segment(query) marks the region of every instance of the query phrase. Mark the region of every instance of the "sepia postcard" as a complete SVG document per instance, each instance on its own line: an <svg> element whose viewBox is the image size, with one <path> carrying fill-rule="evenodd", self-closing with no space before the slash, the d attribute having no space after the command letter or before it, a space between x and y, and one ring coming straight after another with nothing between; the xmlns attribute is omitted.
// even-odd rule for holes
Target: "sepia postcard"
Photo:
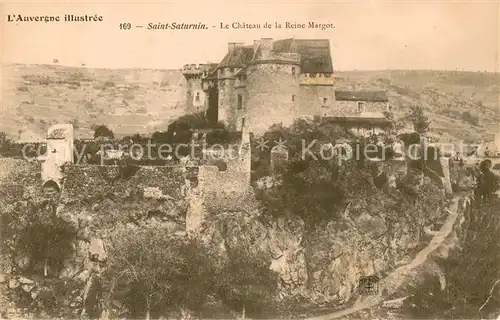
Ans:
<svg viewBox="0 0 500 320"><path fill-rule="evenodd" d="M500 319L500 1L318 1L113 1L3 1L0 5L1 58L0 107L0 319L276 319Z"/></svg>

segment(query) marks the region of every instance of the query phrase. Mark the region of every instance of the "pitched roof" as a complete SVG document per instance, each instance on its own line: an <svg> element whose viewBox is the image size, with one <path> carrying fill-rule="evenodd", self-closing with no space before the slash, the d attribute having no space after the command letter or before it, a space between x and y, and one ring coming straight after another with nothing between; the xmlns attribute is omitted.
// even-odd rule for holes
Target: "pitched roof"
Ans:
<svg viewBox="0 0 500 320"><path fill-rule="evenodd" d="M335 90L335 99L338 101L359 101L382 102L389 102L387 95L385 91L368 91L364 90L352 91L340 91Z"/></svg>
<svg viewBox="0 0 500 320"><path fill-rule="evenodd" d="M284 39L282 40L278 40L273 42L273 50L276 52L288 52L300 54L301 60L301 73L333 73L333 68L330 50L330 44L328 39Z"/></svg>
<svg viewBox="0 0 500 320"><path fill-rule="evenodd" d="M333 73L333 68L330 50L330 44L328 39L291 39L277 40L273 42L273 51L279 53L296 53L300 54L301 60L301 69L302 73ZM242 67L251 62L254 56L254 51L253 46L245 46L241 47L237 47L227 53L220 63L218 67Z"/></svg>
<svg viewBox="0 0 500 320"><path fill-rule="evenodd" d="M236 47L232 50L226 54L226 55L217 67L243 67L251 61L253 57L254 52L253 51L253 46L245 46L243 47Z"/></svg>

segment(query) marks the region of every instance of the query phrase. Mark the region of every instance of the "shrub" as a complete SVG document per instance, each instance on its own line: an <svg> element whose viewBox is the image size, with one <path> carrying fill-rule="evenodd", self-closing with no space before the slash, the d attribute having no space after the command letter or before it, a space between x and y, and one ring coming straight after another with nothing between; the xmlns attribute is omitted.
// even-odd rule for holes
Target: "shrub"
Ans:
<svg viewBox="0 0 500 320"><path fill-rule="evenodd" d="M94 129L94 138L102 137L111 138L111 140L114 136L114 134L107 126L103 125L96 125Z"/></svg>
<svg viewBox="0 0 500 320"><path fill-rule="evenodd" d="M1 229L3 247L12 258L26 257L28 263L25 267L24 272L35 274L41 274L42 269L44 275L48 275L48 269L53 270L52 275L57 276L60 270L62 270L64 260L68 258L73 252L72 242L76 239L76 230L72 225L55 214L55 204L49 201L40 202L26 201L17 203L13 210L6 210L1 213Z"/></svg>
<svg viewBox="0 0 500 320"><path fill-rule="evenodd" d="M208 254L197 241L170 237L160 228L146 228L122 227L111 234L111 246L109 250L109 258L110 266L106 273L106 278L113 283L114 290L111 298L121 301L134 317L154 315L156 317L165 312L179 308L197 309L208 296L209 291L213 288L213 264Z"/></svg>
<svg viewBox="0 0 500 320"><path fill-rule="evenodd" d="M421 134L428 131L430 123L430 122L427 116L425 116L423 109L421 106L411 106L408 112L407 117L409 121L413 124L414 129L417 133Z"/></svg>
<svg viewBox="0 0 500 320"><path fill-rule="evenodd" d="M468 111L466 111L462 113L462 120L465 122L470 124L474 126L478 126L479 124L479 118L478 116L474 116Z"/></svg>

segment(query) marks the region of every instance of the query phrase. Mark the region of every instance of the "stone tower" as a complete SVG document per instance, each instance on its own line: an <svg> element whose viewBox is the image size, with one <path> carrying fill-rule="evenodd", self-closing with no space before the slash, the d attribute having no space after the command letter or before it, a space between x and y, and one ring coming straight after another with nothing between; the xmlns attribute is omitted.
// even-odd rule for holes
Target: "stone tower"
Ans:
<svg viewBox="0 0 500 320"><path fill-rule="evenodd" d="M238 94L242 94L238 88L236 75L244 70L245 64L241 58L245 55L245 48L244 43L229 42L228 47L227 60L221 62L217 71L218 99L218 119L223 123L231 130L241 130L241 128L237 128L236 124L238 116Z"/></svg>
<svg viewBox="0 0 500 320"><path fill-rule="evenodd" d="M254 41L254 55L246 70L246 78L247 100L245 106L245 122L251 128L254 133L259 134L264 132L273 124L281 123L284 125L290 125L297 116L299 102L300 78L300 68L301 62L299 53L277 52L273 51L273 39L267 38Z"/></svg>
<svg viewBox="0 0 500 320"><path fill-rule="evenodd" d="M202 79L208 76L212 66L209 64L185 64L182 71L187 82L186 91L186 114L201 112L205 111L205 93L202 87Z"/></svg>

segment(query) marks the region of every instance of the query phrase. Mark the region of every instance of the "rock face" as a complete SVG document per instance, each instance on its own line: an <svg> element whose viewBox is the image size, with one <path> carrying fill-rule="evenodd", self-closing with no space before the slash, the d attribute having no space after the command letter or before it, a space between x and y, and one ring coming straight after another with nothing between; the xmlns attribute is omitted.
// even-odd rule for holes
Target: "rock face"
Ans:
<svg viewBox="0 0 500 320"><path fill-rule="evenodd" d="M380 275L399 264L407 261L414 253L424 225L430 217L392 219L389 215L379 214L378 216L361 208L353 208L350 215L341 220L323 224L311 230L307 230L301 218L279 218L268 225L258 219L258 214L225 213L210 217L204 224L201 231L201 236L204 241L219 249L222 254L237 247L244 247L267 258L270 268L281 276L281 297L300 295L305 296L317 304L330 303L342 303L348 301L356 292L360 278L365 276Z"/></svg>

